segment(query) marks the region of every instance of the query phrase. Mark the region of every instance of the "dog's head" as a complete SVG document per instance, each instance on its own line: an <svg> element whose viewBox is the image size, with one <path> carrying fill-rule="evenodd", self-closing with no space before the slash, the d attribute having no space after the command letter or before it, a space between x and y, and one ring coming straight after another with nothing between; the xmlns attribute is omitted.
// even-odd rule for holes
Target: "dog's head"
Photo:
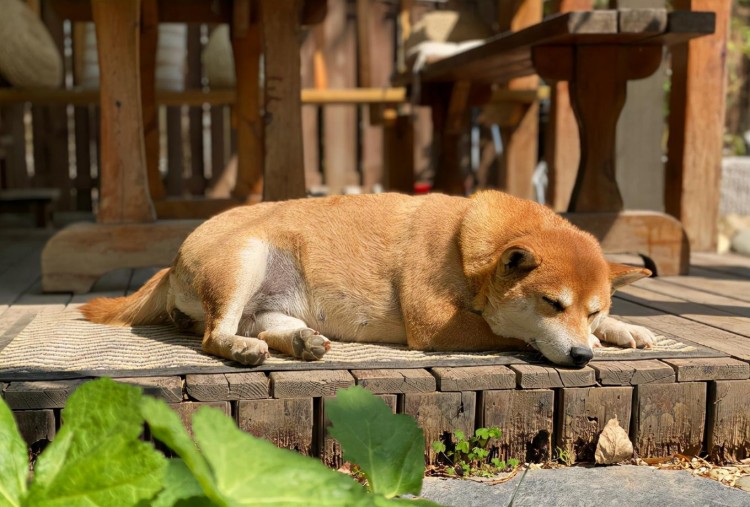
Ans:
<svg viewBox="0 0 750 507"><path fill-rule="evenodd" d="M506 195L501 202L507 205L498 207L498 203L482 203L481 197L475 198L462 226L461 247L465 274L474 282L479 291L473 303L496 335L523 340L536 348L549 360L559 365L584 366L593 356L590 336L600 321L608 315L611 304L611 295L618 288L650 275L649 270L606 262L598 243L593 236L577 229L550 211L536 204L516 199L509 203ZM509 214L515 218L509 221Z"/></svg>

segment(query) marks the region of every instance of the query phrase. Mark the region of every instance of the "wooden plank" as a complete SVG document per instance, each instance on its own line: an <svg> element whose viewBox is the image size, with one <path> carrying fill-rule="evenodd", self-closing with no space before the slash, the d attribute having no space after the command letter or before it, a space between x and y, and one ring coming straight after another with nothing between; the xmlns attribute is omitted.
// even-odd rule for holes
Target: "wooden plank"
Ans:
<svg viewBox="0 0 750 507"><path fill-rule="evenodd" d="M53 440L56 434L56 421L54 411L50 409L42 410L17 410L12 412L21 435L28 446L32 446L43 441L49 442Z"/></svg>
<svg viewBox="0 0 750 507"><path fill-rule="evenodd" d="M344 464L343 452L341 447L337 440L328 435L328 429L332 424L325 414L325 405L331 397L324 397L322 401L321 410L321 422L319 426L321 433L320 441L323 442L321 452L321 458L325 465L331 468L338 469ZM376 396L383 400L390 409L392 413L396 414L397 404L397 395L393 394L381 394Z"/></svg>
<svg viewBox="0 0 750 507"><path fill-rule="evenodd" d="M153 222L156 217L148 190L142 110L140 94L139 48L140 0L124 0L113 2L102 0L92 0L93 15L97 26L97 44L99 57L101 96L101 125L100 206L97 219L102 223L142 222Z"/></svg>
<svg viewBox="0 0 750 507"><path fill-rule="evenodd" d="M645 306L652 308L690 320L728 331L750 338L750 317L744 317L727 312L715 307L695 303L684 297L674 297L664 294L650 291L637 286L628 286L618 292L618 297Z"/></svg>
<svg viewBox="0 0 750 507"><path fill-rule="evenodd" d="M181 378L176 376L170 377L135 377L115 378L114 380L118 382L135 386L140 387L146 395L157 397L171 403L180 403L183 399Z"/></svg>
<svg viewBox="0 0 750 507"><path fill-rule="evenodd" d="M192 436L192 418L194 413L199 409L203 407L208 407L219 410L228 416L231 416L231 410L230 403L226 401L198 402L186 401L182 401L178 403L170 403L169 405L178 415L182 423L190 435Z"/></svg>
<svg viewBox="0 0 750 507"><path fill-rule="evenodd" d="M665 314L661 311L614 297L612 315L625 321L644 326L667 336L690 341L744 360L750 360L750 342L747 338L725 331L673 315Z"/></svg>
<svg viewBox="0 0 750 507"><path fill-rule="evenodd" d="M750 381L746 380L738 381L726 381L723 380L709 383L707 426L707 439L706 446L708 454L714 459L720 462L736 462L750 457L750 412L748 408L750 404Z"/></svg>
<svg viewBox="0 0 750 507"><path fill-rule="evenodd" d="M664 279L671 283L721 295L748 302L750 302L750 286L745 279L719 272L696 267L692 267L690 272L691 276L687 277L671 277Z"/></svg>
<svg viewBox="0 0 750 507"><path fill-rule="evenodd" d="M750 318L750 302L744 301L731 297L731 294L721 295L671 283L669 278L654 278L652 279L641 280L638 286L649 291L658 293L674 297L697 304L703 305L732 314Z"/></svg>
<svg viewBox="0 0 750 507"><path fill-rule="evenodd" d="M508 390L484 391L480 397L479 411L481 419L478 423L481 427L499 427L503 433L497 445L498 454L501 459L516 458L524 462L541 462L550 458L552 447L554 404L554 391L544 389L540 390Z"/></svg>
<svg viewBox="0 0 750 507"><path fill-rule="evenodd" d="M676 372L678 382L683 382L709 380L742 380L750 378L750 364L745 362L730 358L692 358L690 359L665 359L664 362L672 366Z"/></svg>
<svg viewBox="0 0 750 507"><path fill-rule="evenodd" d="M473 434L475 422L476 392L454 392L448 393L436 392L434 393L410 393L404 394L403 413L413 417L424 431L426 455L429 463L434 463L437 457L431 446L432 442L440 440L446 432L451 433L456 430L460 430L469 435Z"/></svg>
<svg viewBox="0 0 750 507"><path fill-rule="evenodd" d="M516 373L505 366L479 366L475 367L433 368L431 370L437 381L437 386L438 390L443 392L454 391L472 391L495 389L514 389L516 386Z"/></svg>
<svg viewBox="0 0 750 507"><path fill-rule="evenodd" d="M426 370L420 369L397 370L385 369L377 370L352 370L351 373L357 384L370 391L377 394L433 392L436 390L436 378Z"/></svg>
<svg viewBox="0 0 750 507"><path fill-rule="evenodd" d="M291 449L304 455L313 455L313 431L314 423L312 398L293 398L289 399L244 400L238 401L238 422L239 428L257 437L269 440L279 447Z"/></svg>
<svg viewBox="0 0 750 507"><path fill-rule="evenodd" d="M600 384L605 385L623 386L656 383L670 383L675 382L675 372L672 367L658 360L644 360L640 361L593 361L588 365L595 370L597 380Z"/></svg>
<svg viewBox="0 0 750 507"><path fill-rule="evenodd" d="M728 253L720 254L709 252L694 252L691 256L691 264L705 269L730 274L742 278L750 278L750 258L737 254Z"/></svg>
<svg viewBox="0 0 750 507"><path fill-rule="evenodd" d="M564 388L559 391L559 401L557 417L558 424L557 431L557 446L568 452L575 462L593 462L599 434L610 419L617 418L620 425L627 432L630 426L631 408L633 391L632 387L597 387L593 388Z"/></svg>
<svg viewBox="0 0 750 507"><path fill-rule="evenodd" d="M265 70L264 87L264 155L263 162L264 172L263 201L272 201L306 197L303 159L300 92L301 88L299 34L299 15L301 8L301 0L290 0L282 4L274 0L260 0L261 19L263 27L263 50Z"/></svg>
<svg viewBox="0 0 750 507"><path fill-rule="evenodd" d="M703 445L707 388L706 383L696 382L660 384L646 384L636 386L633 415L634 421L631 436L636 454L641 457L651 457L670 456L676 453L691 455L698 455Z"/></svg>
<svg viewBox="0 0 750 507"><path fill-rule="evenodd" d="M384 119L382 129L382 152L379 156L383 165L381 169L383 185L386 190L410 194L414 192L414 131L414 123L411 115L398 115L392 119ZM364 166L366 178L371 178L372 167ZM372 131L375 127L367 127Z"/></svg>
<svg viewBox="0 0 750 507"><path fill-rule="evenodd" d="M249 372L247 373L225 374L197 374L187 375L185 384L187 393L190 397L200 401L254 399L264 399L269 397L269 378L261 372Z"/></svg>
<svg viewBox="0 0 750 507"><path fill-rule="evenodd" d="M274 398L293 398L312 397L333 396L337 390L346 388L354 385L354 378L347 370L322 370L318 371L296 371L270 372L271 391Z"/></svg>
<svg viewBox="0 0 750 507"><path fill-rule="evenodd" d="M694 250L716 250L723 133L724 129L726 77L725 54L732 2L720 0L676 0L672 5L679 10L712 11L716 14L715 34L696 39L672 49L672 85L670 95L669 135L665 190L665 210L682 221Z"/></svg>
<svg viewBox="0 0 750 507"><path fill-rule="evenodd" d="M31 381L11 382L5 390L5 402L13 409L45 409L62 408L70 395L85 381L83 380L61 380L59 381Z"/></svg>
<svg viewBox="0 0 750 507"><path fill-rule="evenodd" d="M324 180L330 194L342 194L347 185L359 185L359 177L356 171L358 163L357 153L358 133L356 108L344 105L333 105L323 109L323 145L325 149L323 155ZM323 25L325 32L324 54L327 74L327 85L333 88L352 88L356 86L356 22L347 15L348 9L346 0L331 0L327 17Z"/></svg>
<svg viewBox="0 0 750 507"><path fill-rule="evenodd" d="M509 366L516 374L518 387L525 389L534 389L560 387L579 387L593 385L596 383L595 373L593 369L587 366L580 369L557 368L545 366L522 364Z"/></svg>

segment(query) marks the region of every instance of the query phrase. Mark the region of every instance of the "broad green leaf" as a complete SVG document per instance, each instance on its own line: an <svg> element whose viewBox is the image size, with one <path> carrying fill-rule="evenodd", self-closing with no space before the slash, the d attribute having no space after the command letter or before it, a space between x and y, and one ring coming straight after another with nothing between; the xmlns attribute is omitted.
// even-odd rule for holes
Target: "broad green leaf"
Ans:
<svg viewBox="0 0 750 507"><path fill-rule="evenodd" d="M215 505L204 494L201 487L189 469L181 459L169 459L164 480L164 488L150 505L153 507L170 507L177 504L182 505L207 506Z"/></svg>
<svg viewBox="0 0 750 507"><path fill-rule="evenodd" d="M208 407L203 407L193 415L192 427L196 440L212 471L218 489L227 500L227 504L233 506L262 504L267 505L363 506L374 505L375 499L359 484L349 477L325 467L321 462L285 449L279 449L270 442L256 438L239 430L231 419L219 411Z"/></svg>
<svg viewBox="0 0 750 507"><path fill-rule="evenodd" d="M213 475L205 459L201 454L193 441L188 434L177 414L167 406L164 401L148 397L144 397L141 402L141 411L154 437L161 441L181 457L186 467L190 470L205 494L217 504L224 504L225 500L217 489Z"/></svg>
<svg viewBox="0 0 750 507"><path fill-rule="evenodd" d="M137 388L116 383L108 379L102 379L84 384L71 396L63 413L63 426L55 439L37 461L34 481L30 489L26 505L91 506L123 506L136 505L151 498L161 489L167 460L150 445L139 440L143 427L143 419L140 414L141 391Z"/></svg>
<svg viewBox="0 0 750 507"><path fill-rule="evenodd" d="M6 404L0 398L0 506L19 506L27 490L28 460L28 451L25 443L18 430L13 414Z"/></svg>
<svg viewBox="0 0 750 507"><path fill-rule="evenodd" d="M383 401L361 387L357 386L338 392L335 398L326 402L326 414L332 423L330 434L339 441L342 447L345 459L358 465L365 474L372 491L388 498L406 494L418 495L421 490L424 468L424 435L414 419L406 415L394 415Z"/></svg>

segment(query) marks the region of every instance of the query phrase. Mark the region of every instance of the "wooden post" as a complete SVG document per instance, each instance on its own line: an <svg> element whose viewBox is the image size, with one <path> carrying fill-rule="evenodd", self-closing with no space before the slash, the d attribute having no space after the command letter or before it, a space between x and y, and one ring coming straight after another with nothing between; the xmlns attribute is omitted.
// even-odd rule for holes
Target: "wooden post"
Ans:
<svg viewBox="0 0 750 507"><path fill-rule="evenodd" d="M352 105L341 104L324 106L323 113L324 181L330 195L343 193L346 186L359 184L359 176L357 172L357 107ZM325 58L327 70L327 85L334 88L341 87L354 87L356 83L356 35L354 22L348 20L347 11L347 2L343 0L331 0L329 7L329 12L324 23L325 31Z"/></svg>
<svg viewBox="0 0 750 507"><path fill-rule="evenodd" d="M263 199L269 201L306 197L303 160L301 114L301 89L299 37L301 4L300 0L289 0L282 4L275 0L260 0L263 35L263 49L265 69L264 112L265 133L264 153L264 176Z"/></svg>
<svg viewBox="0 0 750 507"><path fill-rule="evenodd" d="M512 110L517 121L512 124L501 125L500 130L503 142L503 153L501 157L498 186L512 195L524 198L533 198L532 179L538 157L538 125L539 103L535 101L529 104L507 103L495 106L501 109ZM542 2L538 0L501 0L498 5L499 23L502 31L517 31L542 20ZM509 80L508 89L536 89L540 78L536 75Z"/></svg>
<svg viewBox="0 0 750 507"><path fill-rule="evenodd" d="M102 154L99 223L151 222L155 220L155 214L148 187L140 88L139 49L140 0L92 0L93 15L96 26L100 71L101 95L101 150Z"/></svg>
<svg viewBox="0 0 750 507"><path fill-rule="evenodd" d="M234 119L236 123L237 147L237 177L232 196L243 202L255 195L259 195L263 190L264 128L261 118L260 100L261 96L260 81L261 29L257 18L258 14L251 12L251 2L247 0L239 0L233 3L233 14L231 32L236 78L237 97L234 110ZM270 78L266 74L266 82Z"/></svg>
<svg viewBox="0 0 750 507"><path fill-rule="evenodd" d="M143 0L141 15L140 60L140 79L143 114L143 123L147 173L151 199L164 199L165 191L159 170L159 161L160 151L158 107L156 103L155 77L158 40L158 5L156 0Z"/></svg>
<svg viewBox="0 0 750 507"><path fill-rule="evenodd" d="M732 2L724 0L674 0L675 9L702 11L712 11L716 13L715 33L672 48L672 81L670 101L668 156L664 194L666 211L679 219L686 229L692 248L699 251L715 250L717 243L717 229L721 168L726 80L725 55L730 14Z"/></svg>
<svg viewBox="0 0 750 507"><path fill-rule="evenodd" d="M559 212L567 210L574 185L580 157L578 126L570 101L568 81L555 81L550 84L550 108L545 143L545 151L548 170L548 183L546 195L546 204ZM553 12L560 13L575 11L591 10L593 6L593 0L555 0L552 8Z"/></svg>
<svg viewBox="0 0 750 507"><path fill-rule="evenodd" d="M204 171L203 126L203 106L190 106L188 114L189 118L190 173L188 184L188 191L193 195L202 195L206 187L206 181ZM191 89L201 89L201 25L193 24L188 26L187 39L187 65L186 88Z"/></svg>
<svg viewBox="0 0 750 507"><path fill-rule="evenodd" d="M625 209L630 209L664 211L664 169L662 145L665 127L664 106L665 97L664 84L667 79L665 70L666 62L662 62L658 70L648 78L627 82L627 100L618 122L616 141L616 156L615 161L617 182L622 194ZM634 9L643 8L665 8L665 0L610 0L610 7Z"/></svg>

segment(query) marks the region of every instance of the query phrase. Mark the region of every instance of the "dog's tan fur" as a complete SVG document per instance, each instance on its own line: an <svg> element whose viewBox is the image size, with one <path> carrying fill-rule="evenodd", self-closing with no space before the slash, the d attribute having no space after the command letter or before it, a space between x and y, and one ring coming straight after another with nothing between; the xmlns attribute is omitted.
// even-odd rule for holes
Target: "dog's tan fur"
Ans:
<svg viewBox="0 0 750 507"><path fill-rule="evenodd" d="M319 359L331 345L325 335L337 340L405 344L418 350L463 351L524 349L530 345L558 364L585 364L600 339L626 346L650 346L654 336L647 330L608 319L611 293L618 287L650 274L647 270L607 263L596 240L541 205L494 191L484 191L470 199L436 194L420 197L391 194L334 197L262 204L232 209L204 223L184 241L173 267L158 273L140 290L127 298L93 300L81 309L90 321L118 325L141 325L174 321L181 329L203 335L204 351L248 364L260 364L268 355L268 346L303 359Z"/></svg>

